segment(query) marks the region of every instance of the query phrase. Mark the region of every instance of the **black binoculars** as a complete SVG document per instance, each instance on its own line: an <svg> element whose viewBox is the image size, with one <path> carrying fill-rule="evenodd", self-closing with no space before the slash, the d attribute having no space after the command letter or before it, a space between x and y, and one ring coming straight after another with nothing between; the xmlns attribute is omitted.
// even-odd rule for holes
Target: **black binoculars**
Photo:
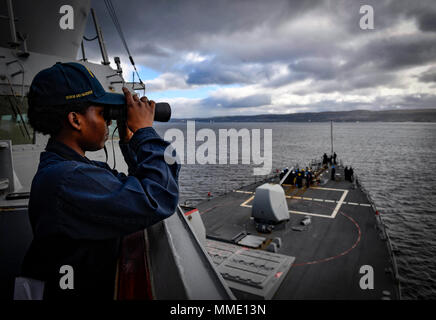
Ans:
<svg viewBox="0 0 436 320"><path fill-rule="evenodd" d="M104 108L104 118L109 121L110 120L127 120L127 109L126 105L117 105L115 106L108 106ZM155 103L155 110L154 121L164 122L168 122L171 117L171 108L169 104L165 102Z"/></svg>

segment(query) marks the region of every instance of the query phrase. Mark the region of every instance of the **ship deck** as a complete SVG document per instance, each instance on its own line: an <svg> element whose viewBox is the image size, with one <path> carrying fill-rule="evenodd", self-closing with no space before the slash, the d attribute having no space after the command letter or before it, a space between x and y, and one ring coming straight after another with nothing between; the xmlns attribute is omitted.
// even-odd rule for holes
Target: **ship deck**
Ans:
<svg viewBox="0 0 436 320"><path fill-rule="evenodd" d="M296 258L272 299L399 299L399 286L394 276L393 263L390 253L388 239L381 221L377 215L366 194L361 188L343 178L343 168L338 168L335 182L329 179L327 171L320 176L321 183L315 186L299 189L289 185L283 185L290 214L290 220L276 226L272 232L267 234L257 232L254 221L251 217L251 205L253 201L255 188L263 183L257 183L209 200L197 205L206 229L207 238L231 243L236 236L244 231L248 234L265 237L268 241L280 236L282 243L277 253ZM368 271L361 271L362 266L371 266L373 271L373 289L362 289L360 285L361 279L368 276ZM300 223L305 216L311 216L311 223L306 227Z"/></svg>

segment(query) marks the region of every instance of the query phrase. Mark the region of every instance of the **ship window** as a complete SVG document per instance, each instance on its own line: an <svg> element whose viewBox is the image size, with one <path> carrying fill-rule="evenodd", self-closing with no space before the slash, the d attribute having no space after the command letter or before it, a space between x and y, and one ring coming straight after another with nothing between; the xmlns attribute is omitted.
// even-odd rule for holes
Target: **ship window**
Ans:
<svg viewBox="0 0 436 320"><path fill-rule="evenodd" d="M33 143L34 131L28 123L27 116L27 111L28 107L27 102L27 98L23 99L23 103L21 106L21 99L13 96L1 95L0 98L0 140L12 140L12 145L23 144L29 144Z"/></svg>

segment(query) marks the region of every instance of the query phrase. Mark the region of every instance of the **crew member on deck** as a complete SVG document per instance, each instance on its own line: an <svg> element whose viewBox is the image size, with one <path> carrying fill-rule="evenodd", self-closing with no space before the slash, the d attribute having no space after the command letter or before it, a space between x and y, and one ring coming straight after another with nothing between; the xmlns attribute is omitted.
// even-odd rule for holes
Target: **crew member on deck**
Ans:
<svg viewBox="0 0 436 320"><path fill-rule="evenodd" d="M284 183L287 184L293 185L294 184L295 172L293 169L289 174Z"/></svg>
<svg viewBox="0 0 436 320"><path fill-rule="evenodd" d="M312 172L308 169L307 168L306 175L306 188L310 188L310 185L312 181Z"/></svg>
<svg viewBox="0 0 436 320"><path fill-rule="evenodd" d="M327 165L328 161L328 157L326 153L324 153L323 158L323 166Z"/></svg>
<svg viewBox="0 0 436 320"><path fill-rule="evenodd" d="M302 185L303 175L301 171L299 171L296 178L296 185L298 188L302 188Z"/></svg>

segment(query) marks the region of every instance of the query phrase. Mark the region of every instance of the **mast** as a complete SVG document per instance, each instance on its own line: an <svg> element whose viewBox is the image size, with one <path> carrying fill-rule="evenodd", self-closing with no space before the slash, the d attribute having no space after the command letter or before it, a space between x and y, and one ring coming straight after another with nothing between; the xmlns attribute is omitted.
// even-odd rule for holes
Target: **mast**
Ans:
<svg viewBox="0 0 436 320"><path fill-rule="evenodd" d="M331 119L331 152L332 156L334 152L333 149L333 122Z"/></svg>

